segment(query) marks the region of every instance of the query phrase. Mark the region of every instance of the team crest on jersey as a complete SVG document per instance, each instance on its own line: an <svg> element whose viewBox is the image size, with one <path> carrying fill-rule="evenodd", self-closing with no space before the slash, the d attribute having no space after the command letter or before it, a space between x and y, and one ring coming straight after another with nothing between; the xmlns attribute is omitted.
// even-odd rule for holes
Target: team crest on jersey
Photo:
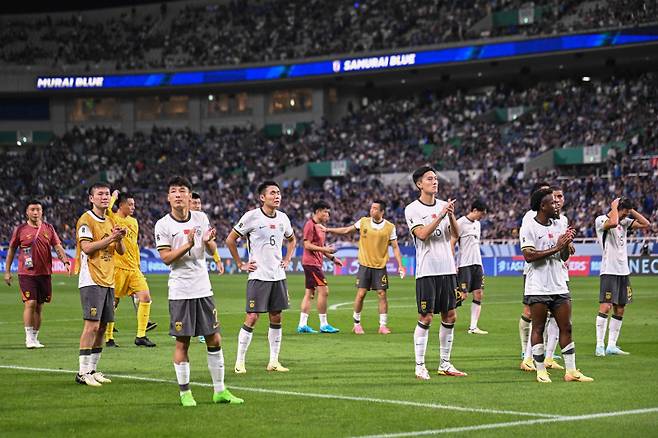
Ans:
<svg viewBox="0 0 658 438"><path fill-rule="evenodd" d="M427 301L421 301L420 304L421 309L424 313L427 309Z"/></svg>
<svg viewBox="0 0 658 438"><path fill-rule="evenodd" d="M367 229L364 228L362 232L362 237L366 237L367 233Z"/></svg>
<svg viewBox="0 0 658 438"><path fill-rule="evenodd" d="M97 308L95 307L91 307L90 310L90 315L93 317L97 316Z"/></svg>
<svg viewBox="0 0 658 438"><path fill-rule="evenodd" d="M278 228L280 232L283 232L284 230L283 224L279 224Z"/></svg>
<svg viewBox="0 0 658 438"><path fill-rule="evenodd" d="M605 301L611 301L612 297L612 293L613 292L607 291L605 293Z"/></svg>
<svg viewBox="0 0 658 438"><path fill-rule="evenodd" d="M184 324L180 321L176 321L174 327L177 332L178 332L182 331L183 325Z"/></svg>
<svg viewBox="0 0 658 438"><path fill-rule="evenodd" d="M255 300L249 300L249 308L251 309L255 308Z"/></svg>

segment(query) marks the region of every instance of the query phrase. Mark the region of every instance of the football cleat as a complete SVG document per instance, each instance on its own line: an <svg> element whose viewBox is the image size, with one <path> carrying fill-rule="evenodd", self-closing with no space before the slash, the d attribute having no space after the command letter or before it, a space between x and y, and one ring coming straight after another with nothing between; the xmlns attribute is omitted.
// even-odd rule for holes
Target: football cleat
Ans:
<svg viewBox="0 0 658 438"><path fill-rule="evenodd" d="M287 372L290 370L289 369L283 366L277 361L278 362L270 362L267 366L267 371L283 372Z"/></svg>
<svg viewBox="0 0 658 438"><path fill-rule="evenodd" d="M562 366L558 363L552 358L546 358L544 362L545 367L548 369L564 370L564 367Z"/></svg>
<svg viewBox="0 0 658 438"><path fill-rule="evenodd" d="M89 374L99 383L103 384L112 382L109 378L105 377L101 372L95 371L91 371Z"/></svg>
<svg viewBox="0 0 658 438"><path fill-rule="evenodd" d="M154 329L158 326L157 322L154 322L149 320L146 327L145 331L147 332Z"/></svg>
<svg viewBox="0 0 658 438"><path fill-rule="evenodd" d="M336 333L340 332L340 329L334 327L329 324L327 324L320 327L320 332L323 333L330 333L328 334Z"/></svg>
<svg viewBox="0 0 658 438"><path fill-rule="evenodd" d="M365 334L365 333L361 325L362 324L355 324L353 327L352 332L355 334L360 335Z"/></svg>
<svg viewBox="0 0 658 438"><path fill-rule="evenodd" d="M119 347L118 343L117 345L114 339L109 339L105 344L105 346L110 348L115 347Z"/></svg>
<svg viewBox="0 0 658 438"><path fill-rule="evenodd" d="M537 374L536 378L537 382L542 383L551 383L552 381L547 371L543 370L545 371L538 371Z"/></svg>
<svg viewBox="0 0 658 438"><path fill-rule="evenodd" d="M34 341L30 340L26 340L25 345L27 349L33 349L37 348Z"/></svg>
<svg viewBox="0 0 658 438"><path fill-rule="evenodd" d="M234 372L237 374L243 374L247 372L246 369L245 364L236 362L234 369Z"/></svg>
<svg viewBox="0 0 658 438"><path fill-rule="evenodd" d="M151 341L146 336L144 337L136 337L134 342L136 346L153 347L157 345Z"/></svg>
<svg viewBox="0 0 658 438"><path fill-rule="evenodd" d="M536 371L535 365L534 364L532 358L528 358L528 359L522 361L520 365L520 369L523 371L527 372L531 372Z"/></svg>
<svg viewBox="0 0 658 438"><path fill-rule="evenodd" d="M469 329L468 332L470 334L487 335L489 331L485 331L480 329L476 327L476 328Z"/></svg>
<svg viewBox="0 0 658 438"><path fill-rule="evenodd" d="M417 365L415 371L415 375L417 379L422 380L430 380L430 376L429 372L425 366L423 365Z"/></svg>
<svg viewBox="0 0 658 438"><path fill-rule="evenodd" d="M92 375L88 373L81 375L76 373L75 382L79 384L84 385L95 387L99 387L103 385L97 381L96 381Z"/></svg>
<svg viewBox="0 0 658 438"><path fill-rule="evenodd" d="M620 349L619 347L615 346L608 346L605 351L606 356L607 355L628 355L631 354L627 352Z"/></svg>
<svg viewBox="0 0 658 438"><path fill-rule="evenodd" d="M605 350L603 346L597 346L595 352L595 356L600 357L606 356L605 355Z"/></svg>
<svg viewBox="0 0 658 438"><path fill-rule="evenodd" d="M214 392L212 401L215 403L242 404L244 403L244 400L235 396L227 389L220 392Z"/></svg>
<svg viewBox="0 0 658 438"><path fill-rule="evenodd" d="M568 382L574 381L583 382L590 382L594 381L594 379L590 377L584 375L579 371L581 370L570 370L565 373L564 380Z"/></svg>
<svg viewBox="0 0 658 438"><path fill-rule="evenodd" d="M467 376L467 373L461 371L455 368L451 363L443 360L438 370L438 375L448 376L463 377Z"/></svg>
<svg viewBox="0 0 658 438"><path fill-rule="evenodd" d="M301 334L303 333L307 333L314 334L319 332L307 325L303 325L305 326L298 326L296 330L298 334L299 333Z"/></svg>
<svg viewBox="0 0 658 438"><path fill-rule="evenodd" d="M189 391L185 391L180 394L180 401L182 406L185 407L195 407L197 404L192 394L191 390L187 390Z"/></svg>
<svg viewBox="0 0 658 438"><path fill-rule="evenodd" d="M391 334L391 330L386 326L380 326L378 332L379 334L388 335L386 334Z"/></svg>

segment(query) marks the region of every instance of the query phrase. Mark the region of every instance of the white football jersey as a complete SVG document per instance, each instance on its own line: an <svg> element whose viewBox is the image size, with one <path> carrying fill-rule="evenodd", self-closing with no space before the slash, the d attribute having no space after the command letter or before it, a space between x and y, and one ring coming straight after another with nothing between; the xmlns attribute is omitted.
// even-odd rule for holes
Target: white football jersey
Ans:
<svg viewBox="0 0 658 438"><path fill-rule="evenodd" d="M450 223L447 215L439 224L433 233L424 241L415 237L412 233L414 229L428 224L440 216L443 209L447 202L439 200L435 201L434 205L428 205L416 200L405 207L405 217L416 248L416 278L431 276L457 274L450 244Z"/></svg>
<svg viewBox="0 0 658 438"><path fill-rule="evenodd" d="M189 233L194 233L194 247L170 265L170 271L168 283L168 300L175 300L201 298L213 295L205 258L205 246L202 241L203 235L209 228L209 221L205 213L196 211L190 211L187 221L178 221L168 214L156 222L155 229L155 239L157 249L170 248L174 250L186 245Z"/></svg>
<svg viewBox="0 0 658 438"><path fill-rule="evenodd" d="M459 237L458 241L459 249L457 256L458 262L458 267L462 267L474 265L482 265L482 261L480 249L481 223L478 221L471 221L467 216L462 216L457 222L459 226Z"/></svg>
<svg viewBox="0 0 658 438"><path fill-rule="evenodd" d="M528 264L529 268L526 277L524 295L542 295L565 294L569 292L564 274L564 264L561 259L559 252L548 257ZM521 249L525 248L532 247L539 251L551 249L557 245L558 238L562 233L562 225L559 220L551 220L548 225L542 225L533 218L522 225L520 233L520 239Z"/></svg>
<svg viewBox="0 0 658 438"><path fill-rule="evenodd" d="M611 275L631 275L628 264L627 243L627 230L632 226L634 219L628 217L618 222L617 227L604 230L603 226L609 216L605 215L601 215L595 219L595 225L598 241L603 253L601 264L600 275L606 274Z"/></svg>
<svg viewBox="0 0 658 438"><path fill-rule="evenodd" d="M260 208L246 212L232 229L241 237L247 239L249 255L249 261L256 261L256 271L249 273L249 278L264 281L280 281L286 278L285 270L281 266L283 241L290 239L293 235L293 230L288 216L281 211L276 211L274 216L270 217Z"/></svg>

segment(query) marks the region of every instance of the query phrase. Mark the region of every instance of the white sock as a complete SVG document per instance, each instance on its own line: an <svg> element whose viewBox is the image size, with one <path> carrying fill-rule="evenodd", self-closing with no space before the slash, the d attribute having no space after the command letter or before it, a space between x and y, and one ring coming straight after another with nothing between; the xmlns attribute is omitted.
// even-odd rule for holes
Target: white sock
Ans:
<svg viewBox="0 0 658 438"><path fill-rule="evenodd" d="M608 318L607 314L599 313L596 318L596 347L603 347L605 338L606 328Z"/></svg>
<svg viewBox="0 0 658 438"><path fill-rule="evenodd" d="M190 366L189 362L182 362L178 364L174 363L175 370L177 379L179 386L184 386L189 385L190 379Z"/></svg>
<svg viewBox="0 0 658 438"><path fill-rule="evenodd" d="M544 344L536 344L531 346L532 354L537 371L545 371L544 358L545 360L545 351Z"/></svg>
<svg viewBox="0 0 658 438"><path fill-rule="evenodd" d="M575 357L575 345L573 341L566 346L562 350L562 355L564 360L566 371L572 371L576 370Z"/></svg>
<svg viewBox="0 0 658 438"><path fill-rule="evenodd" d="M210 351L210 348L207 352L207 361L208 367L211 377L213 384L214 392L220 392L225 389L224 380L225 371L223 351L222 351L220 346L217 351ZM189 378L189 372L188 375Z"/></svg>
<svg viewBox="0 0 658 438"><path fill-rule="evenodd" d="M418 322L414 332L415 361L417 366L424 365L425 363L425 354L427 346L428 339L429 327L425 325L420 322Z"/></svg>
<svg viewBox="0 0 658 438"><path fill-rule="evenodd" d="M91 354L82 354L82 350L79 356L79 374L81 375L86 374L91 370L89 367L90 360L91 358ZM90 350L85 350L88 351Z"/></svg>
<svg viewBox="0 0 658 438"><path fill-rule="evenodd" d="M279 353L281 345L282 335L282 331L281 324L270 324L270 327L268 331L268 338L270 350L270 357L269 362L274 363L278 362Z"/></svg>
<svg viewBox="0 0 658 438"><path fill-rule="evenodd" d="M481 310L481 303L478 301L473 300L471 307L471 316L470 329L474 329L478 327L478 321L480 316Z"/></svg>
<svg viewBox="0 0 658 438"><path fill-rule="evenodd" d="M33 335L33 339L35 342L39 342L38 341L39 330L35 328L34 327L32 331Z"/></svg>
<svg viewBox="0 0 658 438"><path fill-rule="evenodd" d="M97 366L101 356L102 350L102 348L92 348L91 351L92 352L90 356L89 363L89 371L95 371L97 370Z"/></svg>
<svg viewBox="0 0 658 438"><path fill-rule="evenodd" d="M617 347L617 340L619 336L622 324L622 317L618 317L614 315L610 318L609 330L608 343L607 347Z"/></svg>
<svg viewBox="0 0 658 438"><path fill-rule="evenodd" d="M353 317L354 323L355 325L360 324L361 318L361 313L359 312L353 312Z"/></svg>
<svg viewBox="0 0 658 438"><path fill-rule="evenodd" d="M301 312L300 315L299 326L302 327L307 325L309 315L306 313Z"/></svg>
<svg viewBox="0 0 658 438"><path fill-rule="evenodd" d="M527 360L531 359L533 357L532 348L532 344L530 340L531 339L529 339L526 344L526 348L524 352L524 361ZM532 329L532 324L530 324L529 331L533 330Z"/></svg>
<svg viewBox="0 0 658 438"><path fill-rule="evenodd" d="M327 318L327 314L319 314L320 325L323 326L328 325Z"/></svg>
<svg viewBox="0 0 658 438"><path fill-rule="evenodd" d="M556 321L554 317L550 318L546 329L547 335L546 351L545 352L546 358L552 359L558 342L559 336L559 329Z"/></svg>
<svg viewBox="0 0 658 438"><path fill-rule="evenodd" d="M530 333L530 326L531 322L524 319L522 316L519 320L519 332L521 343L522 351L524 352L526 351Z"/></svg>
<svg viewBox="0 0 658 438"><path fill-rule="evenodd" d="M387 313L381 313L379 316L379 323L380 327L384 327L387 326L388 318L388 317Z"/></svg>
<svg viewBox="0 0 658 438"><path fill-rule="evenodd" d="M236 363L245 363L246 355L249 346L253 336L253 328L243 325L239 332L238 341L238 347L237 354Z"/></svg>
<svg viewBox="0 0 658 438"><path fill-rule="evenodd" d="M32 342L35 340L34 337L34 331L33 327L29 326L28 328L27 326L23 328L25 329L26 342Z"/></svg>
<svg viewBox="0 0 658 438"><path fill-rule="evenodd" d="M450 362L451 351L453 342L454 330L454 324L447 324L442 322L440 328L439 332L440 348L440 355L441 363L446 362Z"/></svg>

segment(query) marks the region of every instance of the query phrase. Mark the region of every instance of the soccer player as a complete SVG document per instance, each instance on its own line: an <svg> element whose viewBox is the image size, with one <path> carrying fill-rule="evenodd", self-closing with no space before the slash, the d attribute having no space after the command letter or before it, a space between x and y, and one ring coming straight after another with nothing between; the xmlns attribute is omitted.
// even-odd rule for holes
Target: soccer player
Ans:
<svg viewBox="0 0 658 438"><path fill-rule="evenodd" d="M482 335L489 333L477 327L480 315L484 284L484 276L480 248L481 226L480 222L487 212L487 207L482 201L476 200L471 207L471 211L466 215L461 217L457 222L459 229L459 237L451 239L451 245L459 244L458 261L458 272L457 277L460 290L463 294L474 293L471 307L471 318L468 333Z"/></svg>
<svg viewBox="0 0 658 438"><path fill-rule="evenodd" d="M571 227L564 232L560 223L558 206L550 187L534 192L531 197L531 208L537 212L535 217L523 224L520 231L520 244L523 255L529 267L525 283L525 293L531 311L532 329L531 340L534 363L537 373L537 382L550 384L551 380L544 364L545 350L543 335L549 309L551 311L558 325L560 334L560 344L566 368L564 380L569 381L591 382L593 379L584 375L575 367L575 345L572 339L571 314L571 298L563 272L563 264L570 256L569 245L575 236L575 230Z"/></svg>
<svg viewBox="0 0 658 438"><path fill-rule="evenodd" d="M126 235L123 243L126 250L122 256L115 252L114 258L115 270L115 310L120 299L127 296L136 296L139 301L137 312L137 332L134 342L136 346L153 347L157 346L146 335L146 331L149 320L151 304L151 298L147 282L140 268L140 252L138 244L139 226L137 221L133 216L135 209L135 202L134 197L127 193L122 194L116 189L112 195L107 211L107 217L115 224L126 230ZM106 329L105 336L107 346L117 346L113 338L114 322L109 322ZM112 209L118 201L118 209L115 214Z"/></svg>
<svg viewBox="0 0 658 438"><path fill-rule="evenodd" d="M76 273L79 273L79 285L84 323L83 330L80 338L79 371L75 379L77 383L92 386L100 386L104 383L112 382L96 369L101 356L103 339L107 323L114 321L114 252L123 255L126 251L122 240L126 235L126 230L114 224L105 216L110 200L110 187L104 183L95 183L89 189L89 200L93 208L85 212L78 220L76 226L77 243L76 252Z"/></svg>
<svg viewBox="0 0 658 438"><path fill-rule="evenodd" d="M632 293L627 252L627 233L629 229L642 229L650 227L650 222L635 210L631 200L617 198L611 202L611 212L596 218L595 225L598 241L601 246L603 254L601 263L600 280L599 312L596 321L596 356L615 355L626 355L630 353L620 349L617 344L626 304L632 302ZM604 351L604 342L608 317L611 307L613 312L609 325L608 345Z"/></svg>
<svg viewBox="0 0 658 438"><path fill-rule="evenodd" d="M224 385L224 359L219 331L219 323L211 285L205 261L205 253L212 254L216 248L215 236L216 232L210 225L207 217L204 213L190 210L191 184L185 177L176 176L169 180L167 198L171 208L170 213L158 220L155 226L155 241L162 261L170 267L168 290L170 321L170 335L175 336L174 367L180 391L180 402L185 407L196 406L196 402L189 387L190 379L189 345L191 336L205 335L207 351L207 362L213 384L214 393L212 399L214 403L242 404L244 400L234 396Z"/></svg>
<svg viewBox="0 0 658 438"><path fill-rule="evenodd" d="M327 304L329 292L328 284L322 268L323 264L323 258L325 257L342 267L342 261L333 255L337 251L334 247L325 245L326 235L324 229L329 220L330 214L330 205L323 201L319 201L312 205L313 212L312 216L305 224L303 230L303 246L302 265L305 275L305 293L300 306L300 317L297 333L318 333L307 324L311 306L311 302L315 297L317 290L317 309L320 322L320 333L337 333L341 331L327 322Z"/></svg>
<svg viewBox="0 0 658 438"><path fill-rule="evenodd" d="M288 216L278 209L281 203L281 193L279 185L273 181L265 181L258 186L257 191L262 206L245 213L227 236L226 243L235 262L241 271L249 273L246 291L246 316L238 337L238 349L234 371L239 374L246 373L245 363L247 351L253 336L253 331L261 313L269 313L269 326L268 337L270 353L267 371L284 372L290 371L278 361L282 338L282 311L289 308L289 296L285 272L295 251L296 239ZM239 238L247 239L249 261L242 261L238 252L237 241ZM286 241L286 256L282 257L282 245Z"/></svg>
<svg viewBox="0 0 658 438"><path fill-rule="evenodd" d="M440 363L437 374L447 376L466 376L467 374L455 368L450 361L456 316L457 297L460 293L457 284L455 265L449 239L459 237L459 228L454 213L455 200L444 201L436 199L438 191L438 180L435 169L428 166L422 166L413 173L413 181L421 196L405 207L405 217L416 248L416 296L419 319L414 333L415 359L415 374L418 379L429 380L430 376L425 364L425 355L430 327L434 314L441 313L441 326L439 331L440 351Z"/></svg>
<svg viewBox="0 0 658 438"><path fill-rule="evenodd" d="M12 279L11 268L15 254L18 250L18 277L22 300L24 304L23 318L25 333L25 344L28 349L41 348L45 347L38 339L39 332L42 321L43 304L51 302L52 294L52 259L50 247L53 247L69 273L71 272L71 264L62 246L59 238L53 226L43 220L43 204L37 200L29 200L25 209L27 218L26 222L16 227L13 232L10 241L6 261L4 279L7 285L11 286Z"/></svg>
<svg viewBox="0 0 658 438"><path fill-rule="evenodd" d="M399 275L403 278L406 272L403 265L397 239L396 229L394 224L384 219L384 213L387 205L381 200L374 200L370 207L370 216L361 218L352 225L346 227L332 228L326 228L326 232L341 235L346 235L359 232L358 254L359 268L357 275L357 291L354 303L354 310L353 317L354 321L353 332L360 335L365 333L361 324L361 313L366 295L369 290L376 290L379 298L379 334L390 334L391 330L387 326L388 314L387 290L389 286L386 264L389 258L388 247L392 247L394 256L398 264Z"/></svg>
<svg viewBox="0 0 658 438"><path fill-rule="evenodd" d="M202 211L202 203L201 198L199 193L193 191L191 195L190 204L190 211ZM212 256L212 257L215 262L217 271L221 276L224 272L224 267L218 252L218 249L216 248ZM198 337L199 342L205 343L205 339L203 335Z"/></svg>

